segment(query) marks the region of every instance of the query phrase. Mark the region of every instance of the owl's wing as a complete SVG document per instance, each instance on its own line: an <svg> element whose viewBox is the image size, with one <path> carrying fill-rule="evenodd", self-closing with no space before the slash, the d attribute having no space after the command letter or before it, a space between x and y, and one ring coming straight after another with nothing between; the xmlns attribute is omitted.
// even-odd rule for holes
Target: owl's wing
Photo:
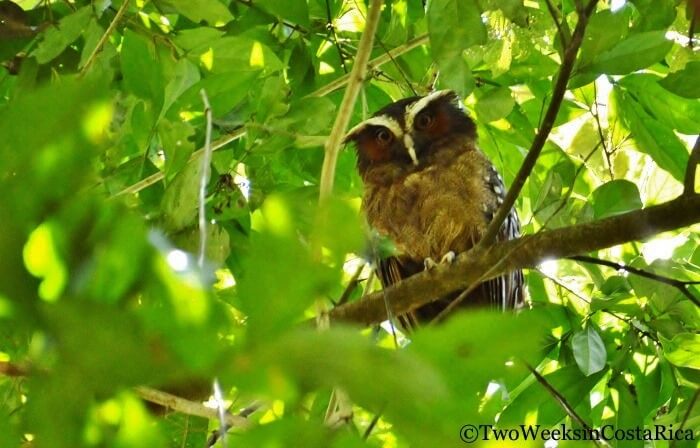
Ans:
<svg viewBox="0 0 700 448"><path fill-rule="evenodd" d="M524 301L524 293L523 286L524 280L522 270L516 270L502 276L487 281L481 285L481 289L491 305L495 308L505 310L522 307ZM520 237L520 222L517 212L514 207L507 216L496 238L496 242L503 242ZM505 186L501 177L492 165L489 169L489 177L488 181L490 189L496 195L498 204L501 204L505 196ZM497 210L492 210L487 217L490 221Z"/></svg>

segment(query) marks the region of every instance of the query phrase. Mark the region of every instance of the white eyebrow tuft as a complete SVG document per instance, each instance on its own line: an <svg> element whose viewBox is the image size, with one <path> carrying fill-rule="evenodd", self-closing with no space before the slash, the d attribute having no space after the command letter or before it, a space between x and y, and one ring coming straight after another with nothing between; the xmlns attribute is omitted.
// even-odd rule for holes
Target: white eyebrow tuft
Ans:
<svg viewBox="0 0 700 448"><path fill-rule="evenodd" d="M393 133L395 139L401 139L403 135L403 131L397 120L385 115L382 115L373 117L363 121L349 130L343 140L346 141L362 131L369 126L380 126L386 128Z"/></svg>
<svg viewBox="0 0 700 448"><path fill-rule="evenodd" d="M421 98L410 106L405 113L405 119L406 129L412 129L415 117L427 106L435 100L450 95L456 95L454 91L450 90L440 90L431 93ZM459 105L459 100L457 100L457 101Z"/></svg>

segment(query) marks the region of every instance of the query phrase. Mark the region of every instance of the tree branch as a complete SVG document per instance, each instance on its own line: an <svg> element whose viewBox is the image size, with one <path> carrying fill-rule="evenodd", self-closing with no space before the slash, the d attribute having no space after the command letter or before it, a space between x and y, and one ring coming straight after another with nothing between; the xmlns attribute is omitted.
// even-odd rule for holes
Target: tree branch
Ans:
<svg viewBox="0 0 700 448"><path fill-rule="evenodd" d="M467 288L481 278L487 280L517 269L533 267L546 260L569 257L637 240L642 240L659 233L691 225L700 222L700 195L680 197L666 203L592 222L538 233L495 245L485 250L478 247L466 253L460 254L453 265L441 265L403 280L382 291L369 295L366 299L338 307L328 312L331 320L349 321L367 325L385 320L387 316L385 299L394 315L404 314L451 292Z"/></svg>
<svg viewBox="0 0 700 448"><path fill-rule="evenodd" d="M591 430L590 426L575 410L563 395L547 381L547 379L534 368L528 364L524 363L525 366L540 384L555 400L571 419L587 430ZM592 440L596 446L609 446L606 442L602 441Z"/></svg>
<svg viewBox="0 0 700 448"><path fill-rule="evenodd" d="M684 281L671 278L640 269L629 266L619 263L588 256L571 256L569 259L585 263L595 264L613 268L617 270L622 270L638 276L654 280L659 282L676 288L686 297L698 306L700 306L700 300L696 297L688 290L687 286L700 283L700 282Z"/></svg>
<svg viewBox="0 0 700 448"><path fill-rule="evenodd" d="M367 63L368 70L371 70L388 62L428 42L428 36L427 33L415 38L402 45L392 49L373 59ZM309 94L308 97L321 97L341 88L348 83L352 75L352 73L340 77L324 86Z"/></svg>
<svg viewBox="0 0 700 448"><path fill-rule="evenodd" d="M368 63L374 41L374 37L378 24L383 0L372 0L369 7L367 18L346 90L329 137L325 146L325 154L321 173L319 201L323 201L331 195L333 186L337 158L343 138L349 124L356 100L367 72Z"/></svg>
<svg viewBox="0 0 700 448"><path fill-rule="evenodd" d="M126 10L129 4L129 0L124 0L121 6L118 10L115 16L89 56L85 63L79 72L81 76L85 74L94 61L97 55L101 50L107 40L118 24Z"/></svg>
<svg viewBox="0 0 700 448"><path fill-rule="evenodd" d="M695 182L697 167L700 162L700 135L696 140L695 144L691 152L685 174L684 183L684 195L690 195L695 194Z"/></svg>
<svg viewBox="0 0 700 448"><path fill-rule="evenodd" d="M164 178L164 172L159 171L122 190L110 197L113 198L123 195L130 194L134 194L158 182ZM246 133L245 128L240 128L226 135L211 143L211 152L221 149L229 143L241 137ZM192 162L205 153L206 145L193 153L188 160L188 163Z"/></svg>
<svg viewBox="0 0 700 448"><path fill-rule="evenodd" d="M143 399L180 413L196 416L212 420L219 420L218 410L207 407L200 403L192 401L158 390L143 386L139 386L134 388L137 394ZM231 428L235 427L242 428L247 428L251 426L250 421L244 417L228 413L225 415L226 427Z"/></svg>
<svg viewBox="0 0 700 448"><path fill-rule="evenodd" d="M478 245L481 248L487 247L493 244L502 225L513 206L533 168L547 140L558 114L576 58L577 53L583 39L588 19L598 0L590 0L584 11L579 15L579 19L569 44L566 48L563 59L556 81L549 106L542 123L528 153L503 202Z"/></svg>

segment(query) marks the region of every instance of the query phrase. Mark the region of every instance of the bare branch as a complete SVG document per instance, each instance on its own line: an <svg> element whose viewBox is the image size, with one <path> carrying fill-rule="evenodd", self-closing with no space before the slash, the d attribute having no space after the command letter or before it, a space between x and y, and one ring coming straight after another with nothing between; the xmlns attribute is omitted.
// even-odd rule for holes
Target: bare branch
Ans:
<svg viewBox="0 0 700 448"><path fill-rule="evenodd" d="M535 378L555 400L562 408L570 418L587 430L591 430L590 425L575 411L574 407L569 404L566 398L549 383L546 378L530 365L526 363L523 363ZM598 446L609 446L606 442L602 441L592 440Z"/></svg>
<svg viewBox="0 0 700 448"><path fill-rule="evenodd" d="M196 416L212 420L218 420L218 410L204 406L202 403L192 401L158 390L142 386L133 388L137 394L143 399L180 413ZM248 428L252 424L244 417L227 413L225 416L226 426L229 428L237 427L238 428Z"/></svg>
<svg viewBox="0 0 700 448"><path fill-rule="evenodd" d="M428 36L427 33L415 38L402 45L392 49L373 59L367 63L368 70L371 70L388 62L428 42ZM353 73L340 77L321 88L309 94L310 97L321 97L341 88L348 83Z"/></svg>
<svg viewBox="0 0 700 448"><path fill-rule="evenodd" d="M700 162L700 135L696 140L695 144L691 152L685 174L684 183L684 194L689 195L695 194L695 182L697 167Z"/></svg>
<svg viewBox="0 0 700 448"><path fill-rule="evenodd" d="M366 74L369 59L373 45L374 37L378 24L383 0L372 0L370 4L364 32L363 32L345 93L329 137L325 146L325 153L320 180L320 190L319 201L323 201L329 197L332 192L337 158L343 137L348 127L354 106Z"/></svg>
<svg viewBox="0 0 700 448"><path fill-rule="evenodd" d="M212 126L212 112L208 97L205 90L201 88L200 93L204 106L204 113L206 120L206 127L205 144L201 165L199 192L199 207L198 218L200 238L199 244L198 265L202 270L204 263L204 259L206 251L207 227L206 212L205 207L206 203L207 187L210 179L212 150L211 142Z"/></svg>
<svg viewBox="0 0 700 448"><path fill-rule="evenodd" d="M588 256L571 256L569 259L585 263L595 264L613 268L617 270L622 270L638 276L654 280L661 283L671 286L677 289L686 297L698 306L700 306L700 300L696 297L688 290L687 286L700 283L700 282L684 281L679 280L660 275L655 273L611 261Z"/></svg>
<svg viewBox="0 0 700 448"><path fill-rule="evenodd" d="M80 70L80 75L84 75L90 67L96 58L97 54L99 53L109 37L114 30L121 19L127 8L129 4L129 0L124 0L121 6L118 10L115 16L106 30L87 59L84 65Z"/></svg>
<svg viewBox="0 0 700 448"><path fill-rule="evenodd" d="M111 196L112 198L128 194L134 194L158 182L164 178L164 173L160 171L149 176ZM244 128L240 128L230 133L211 143L211 148L212 152L222 148L231 142L243 136L246 132ZM190 163L199 158L205 151L205 146L192 153L187 163Z"/></svg>
<svg viewBox="0 0 700 448"><path fill-rule="evenodd" d="M517 269L534 267L545 260L569 257L617 245L630 241L641 240L659 233L684 227L700 222L700 195L680 197L666 203L592 222L538 233L495 245L485 250L477 248L460 255L452 265L441 265L403 280L379 292L371 294L364 300L349 303L331 310L328 314L332 320L350 321L366 325L383 321L387 318L384 293L394 315L404 314L451 292L465 289L480 279L487 280Z"/></svg>
<svg viewBox="0 0 700 448"><path fill-rule="evenodd" d="M485 234L479 243L479 247L483 248L493 244L502 225L513 206L533 168L547 140L558 114L576 58L577 53L582 41L589 16L595 7L597 0L590 0L584 11L579 15L579 19L570 42L565 51L562 63L556 81L549 106L541 126L521 167L496 215L491 222Z"/></svg>

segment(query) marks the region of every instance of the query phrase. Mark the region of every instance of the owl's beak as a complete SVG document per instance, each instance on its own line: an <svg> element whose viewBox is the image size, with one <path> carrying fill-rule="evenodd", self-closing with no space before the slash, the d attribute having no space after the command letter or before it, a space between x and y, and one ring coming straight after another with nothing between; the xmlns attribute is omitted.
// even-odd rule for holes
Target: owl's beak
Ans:
<svg viewBox="0 0 700 448"><path fill-rule="evenodd" d="M419 163L417 158L417 154L415 149L414 142L410 134L406 133L405 135L404 133L404 144L411 159L413 163L416 167Z"/></svg>

